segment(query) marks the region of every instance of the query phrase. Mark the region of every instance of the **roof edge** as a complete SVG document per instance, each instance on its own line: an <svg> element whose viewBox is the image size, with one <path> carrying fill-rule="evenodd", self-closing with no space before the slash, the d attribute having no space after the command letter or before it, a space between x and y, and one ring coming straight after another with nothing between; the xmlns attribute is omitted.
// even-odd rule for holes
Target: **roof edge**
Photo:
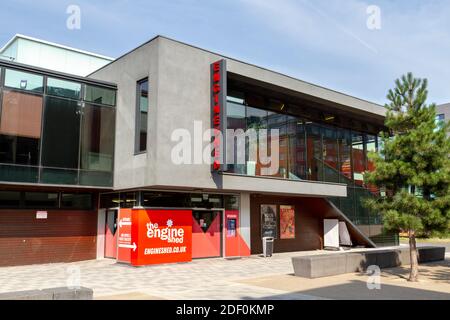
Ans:
<svg viewBox="0 0 450 320"><path fill-rule="evenodd" d="M60 44L53 42L48 41L21 34L16 34L0 49L0 53L1 53L7 49L13 42L19 39L23 39L43 44L75 52L80 53L109 61L112 62L115 60L114 58L84 50Z"/></svg>

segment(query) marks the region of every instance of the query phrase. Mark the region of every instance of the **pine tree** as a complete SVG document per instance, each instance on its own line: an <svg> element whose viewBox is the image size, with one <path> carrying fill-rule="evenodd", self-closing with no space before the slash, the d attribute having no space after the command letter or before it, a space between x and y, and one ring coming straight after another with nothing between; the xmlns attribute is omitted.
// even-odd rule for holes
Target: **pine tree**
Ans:
<svg viewBox="0 0 450 320"><path fill-rule="evenodd" d="M378 186L381 190L385 190L380 198L365 201L366 206L379 213L383 216L384 225L387 230L407 232L409 239L411 266L409 281L418 281L418 253L416 245L416 237L418 233L448 230L450 217L450 140L447 135L450 129L450 124L437 124L436 119L436 105L426 105L427 95L427 80L414 78L411 72L397 80L395 89L389 91L387 98L390 102L386 105L387 111L385 123L388 132L381 133L381 149L379 154L373 153L369 155L375 165L375 171L364 174L366 183Z"/></svg>

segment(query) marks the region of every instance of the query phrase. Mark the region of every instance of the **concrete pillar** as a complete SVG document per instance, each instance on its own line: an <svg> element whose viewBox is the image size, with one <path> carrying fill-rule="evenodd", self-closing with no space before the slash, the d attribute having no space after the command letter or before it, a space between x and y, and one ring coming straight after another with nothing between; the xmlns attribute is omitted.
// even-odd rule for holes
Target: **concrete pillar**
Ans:
<svg viewBox="0 0 450 320"><path fill-rule="evenodd" d="M97 234L97 260L104 259L105 249L105 233L106 213L106 209L99 209L98 212Z"/></svg>
<svg viewBox="0 0 450 320"><path fill-rule="evenodd" d="M245 242L250 250L251 250L250 231L250 193L241 193L240 196L241 200L240 205L240 233L242 238Z"/></svg>

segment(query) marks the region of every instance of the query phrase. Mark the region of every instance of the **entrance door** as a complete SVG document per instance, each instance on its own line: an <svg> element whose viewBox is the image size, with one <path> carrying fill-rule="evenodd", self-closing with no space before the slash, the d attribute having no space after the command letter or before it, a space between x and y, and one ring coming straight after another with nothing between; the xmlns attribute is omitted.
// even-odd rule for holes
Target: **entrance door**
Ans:
<svg viewBox="0 0 450 320"><path fill-rule="evenodd" d="M221 213L220 211L193 211L192 243L192 254L193 258L221 257L222 232Z"/></svg>
<svg viewBox="0 0 450 320"><path fill-rule="evenodd" d="M118 210L108 210L106 213L106 219L105 242L105 258L109 258L116 259L117 255L117 226Z"/></svg>

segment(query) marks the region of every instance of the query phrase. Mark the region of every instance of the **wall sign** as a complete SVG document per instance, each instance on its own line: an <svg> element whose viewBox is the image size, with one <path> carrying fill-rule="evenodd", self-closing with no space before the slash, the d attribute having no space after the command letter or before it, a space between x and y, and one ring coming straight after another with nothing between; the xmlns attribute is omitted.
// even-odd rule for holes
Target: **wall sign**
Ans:
<svg viewBox="0 0 450 320"><path fill-rule="evenodd" d="M37 211L36 214L36 219L48 219L48 212L46 211Z"/></svg>
<svg viewBox="0 0 450 320"><path fill-rule="evenodd" d="M154 264L184 262L188 262L192 260L192 211L186 210L140 210L132 210L132 234L133 244L136 243L136 248L131 251L131 264L134 266L141 266Z"/></svg>
<svg viewBox="0 0 450 320"><path fill-rule="evenodd" d="M293 206L280 206L280 239L295 239L295 210Z"/></svg>
<svg viewBox="0 0 450 320"><path fill-rule="evenodd" d="M135 241L133 243L132 234L132 209L120 209L118 219L118 226L117 231L118 235L117 256L117 262L123 262L130 263L131 259L131 252L137 250L137 245Z"/></svg>
<svg viewBox="0 0 450 320"><path fill-rule="evenodd" d="M277 238L277 206L275 205L261 205L261 236L264 237L270 237Z"/></svg>
<svg viewBox="0 0 450 320"><path fill-rule="evenodd" d="M226 136L227 120L226 116L227 94L227 79L226 60L223 59L216 62L211 65L211 108L212 128L214 131L212 156L213 160L212 167L212 172L217 172L226 171Z"/></svg>

